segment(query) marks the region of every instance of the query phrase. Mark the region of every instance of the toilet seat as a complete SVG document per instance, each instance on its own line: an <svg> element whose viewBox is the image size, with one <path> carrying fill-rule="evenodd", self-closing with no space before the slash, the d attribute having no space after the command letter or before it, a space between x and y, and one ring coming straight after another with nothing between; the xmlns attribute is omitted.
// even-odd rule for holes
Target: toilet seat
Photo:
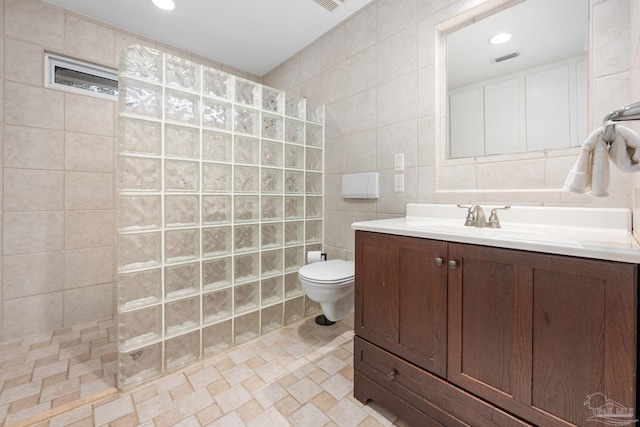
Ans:
<svg viewBox="0 0 640 427"><path fill-rule="evenodd" d="M338 259L308 264L302 267L298 272L300 277L308 281L320 284L340 284L353 281L355 274L355 265L353 261L346 261Z"/></svg>

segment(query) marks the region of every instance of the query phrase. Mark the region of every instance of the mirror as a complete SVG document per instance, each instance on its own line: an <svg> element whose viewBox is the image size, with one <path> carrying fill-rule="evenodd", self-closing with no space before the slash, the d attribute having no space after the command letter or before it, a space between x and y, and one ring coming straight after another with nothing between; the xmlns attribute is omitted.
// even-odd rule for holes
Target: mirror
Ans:
<svg viewBox="0 0 640 427"><path fill-rule="evenodd" d="M473 16L446 34L446 107L446 159L454 159L564 148L581 145L587 136L588 122L588 56L589 0L517 0L504 3L500 11L488 10L484 16ZM500 34L509 34L511 38L500 44L490 44L490 38Z"/></svg>

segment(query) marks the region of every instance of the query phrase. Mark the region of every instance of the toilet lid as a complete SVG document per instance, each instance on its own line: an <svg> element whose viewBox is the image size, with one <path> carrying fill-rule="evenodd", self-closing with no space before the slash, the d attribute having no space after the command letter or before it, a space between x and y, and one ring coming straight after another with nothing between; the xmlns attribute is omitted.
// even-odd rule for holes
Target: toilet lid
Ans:
<svg viewBox="0 0 640 427"><path fill-rule="evenodd" d="M352 279L355 273L355 265L353 261L346 261L338 259L322 262L318 262L305 265L299 271L299 275L312 281L317 282L341 282L347 280Z"/></svg>

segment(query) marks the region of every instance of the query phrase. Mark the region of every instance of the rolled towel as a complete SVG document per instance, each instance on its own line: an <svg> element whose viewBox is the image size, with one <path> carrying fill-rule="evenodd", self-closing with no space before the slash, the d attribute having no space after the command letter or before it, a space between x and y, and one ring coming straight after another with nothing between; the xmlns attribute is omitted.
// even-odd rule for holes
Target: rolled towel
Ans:
<svg viewBox="0 0 640 427"><path fill-rule="evenodd" d="M640 138L636 132L629 128L616 124L615 127L615 139L611 144L609 150L609 157L616 166L623 172L631 173L640 171Z"/></svg>
<svg viewBox="0 0 640 427"><path fill-rule="evenodd" d="M609 183L609 166L606 143L603 138L604 133L602 128L598 128L590 134L583 144L580 154L577 160L566 179L562 190L575 193L588 194L595 197L605 197L609 195L607 191Z"/></svg>

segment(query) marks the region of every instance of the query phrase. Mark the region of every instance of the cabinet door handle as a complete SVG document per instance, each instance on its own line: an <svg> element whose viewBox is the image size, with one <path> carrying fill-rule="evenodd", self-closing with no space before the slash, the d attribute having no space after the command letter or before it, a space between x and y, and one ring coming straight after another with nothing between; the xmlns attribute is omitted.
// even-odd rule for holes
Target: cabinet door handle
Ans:
<svg viewBox="0 0 640 427"><path fill-rule="evenodd" d="M450 260L448 263L449 268L452 270L456 269L458 265L456 260Z"/></svg>
<svg viewBox="0 0 640 427"><path fill-rule="evenodd" d="M434 262L436 265L437 266L442 266L443 262L443 259L440 257L436 257L435 259L434 257Z"/></svg>
<svg viewBox="0 0 640 427"><path fill-rule="evenodd" d="M390 381L394 381L397 373L398 372L394 369L391 370L391 371L387 373L387 379Z"/></svg>

